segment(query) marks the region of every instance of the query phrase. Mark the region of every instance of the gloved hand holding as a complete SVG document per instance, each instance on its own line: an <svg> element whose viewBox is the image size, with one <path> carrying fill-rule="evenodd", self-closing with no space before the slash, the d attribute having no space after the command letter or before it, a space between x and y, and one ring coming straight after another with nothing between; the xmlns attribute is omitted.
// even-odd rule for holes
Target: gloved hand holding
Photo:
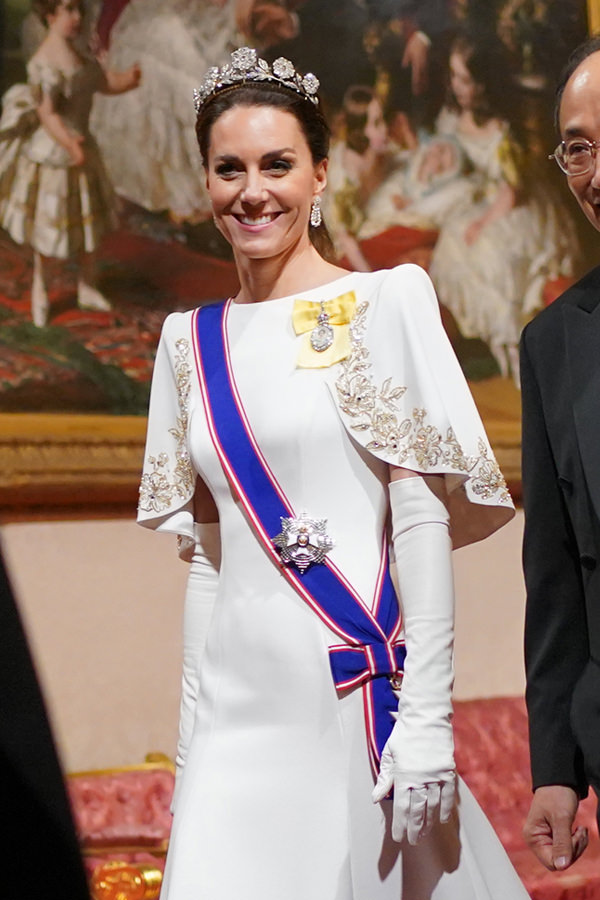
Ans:
<svg viewBox="0 0 600 900"><path fill-rule="evenodd" d="M447 822L454 808L456 783L453 736L451 723L452 711L454 608L454 594L448 510L442 498L445 488L441 476L412 476L392 481L389 487L392 518L392 538L396 562L399 596L404 622L406 657L396 723L382 753L380 772L373 794L373 802L379 802L393 789L393 812L392 837L399 842L406 837L412 845L426 835L436 821Z"/></svg>

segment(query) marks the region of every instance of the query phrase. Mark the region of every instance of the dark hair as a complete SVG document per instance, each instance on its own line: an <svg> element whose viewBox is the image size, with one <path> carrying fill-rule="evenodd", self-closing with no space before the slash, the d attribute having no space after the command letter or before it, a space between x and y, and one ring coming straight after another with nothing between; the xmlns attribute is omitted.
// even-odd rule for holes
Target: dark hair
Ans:
<svg viewBox="0 0 600 900"><path fill-rule="evenodd" d="M44 24L47 24L47 16L54 14L61 5L64 0L33 0L32 5L32 10ZM80 6L79 0L77 0L77 5Z"/></svg>
<svg viewBox="0 0 600 900"><path fill-rule="evenodd" d="M361 155L368 149L369 140L365 133L365 129L368 116L368 107L376 95L372 88L362 85L352 85L346 91L343 98L343 114L345 129L345 142L348 147Z"/></svg>
<svg viewBox="0 0 600 900"><path fill-rule="evenodd" d="M208 153L212 128L216 121L227 111L238 106L271 106L292 114L296 119L308 144L313 163L316 165L329 157L330 128L319 106L300 94L292 90L272 82L255 82L227 88L218 93L200 108L196 122L196 134L204 167L208 166ZM333 244L323 221L318 227L310 227L310 238L317 250L326 258L333 256Z"/></svg>
<svg viewBox="0 0 600 900"><path fill-rule="evenodd" d="M466 66L474 81L481 88L480 95L476 97L472 113L476 124L481 125L493 118L501 118L514 126L516 121L516 93L507 50L498 36L492 32L480 35L472 34L468 31L462 31L453 40L450 49L450 54L457 53L463 58ZM456 101L451 95L450 106L458 107Z"/></svg>
<svg viewBox="0 0 600 900"><path fill-rule="evenodd" d="M600 34L595 34L587 39L575 48L561 72L557 86L555 96L554 119L556 130L560 133L559 121L560 107L566 85L575 71L583 61L596 52L600 51Z"/></svg>

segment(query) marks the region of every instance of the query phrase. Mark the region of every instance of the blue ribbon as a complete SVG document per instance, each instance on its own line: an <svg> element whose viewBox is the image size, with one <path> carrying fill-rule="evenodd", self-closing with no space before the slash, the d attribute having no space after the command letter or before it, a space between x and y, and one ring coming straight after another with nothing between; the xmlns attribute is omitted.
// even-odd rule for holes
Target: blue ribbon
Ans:
<svg viewBox="0 0 600 900"><path fill-rule="evenodd" d="M330 648L330 662L335 685L341 688L354 684L363 685L367 731L372 761L377 764L394 723L393 715L398 703L389 680L403 668L405 654L404 645L393 637L398 630L399 616L398 603L387 566L382 580L381 593L375 614L371 613L328 561L311 566L302 574L282 566L283 573L315 611L347 644ZM281 518L293 517L294 513L254 444L237 402L229 372L225 331L227 304L220 303L200 308L195 314L195 348L203 397L214 443L227 475L234 484L257 527L256 533L272 557L280 559L270 539L281 531Z"/></svg>
<svg viewBox="0 0 600 900"><path fill-rule="evenodd" d="M379 642L368 645L351 646L347 645L338 645L329 648L330 658L330 663L334 680L338 688L363 683L368 680L383 677L388 678L397 673L402 672L405 658L405 647L403 643L385 644Z"/></svg>

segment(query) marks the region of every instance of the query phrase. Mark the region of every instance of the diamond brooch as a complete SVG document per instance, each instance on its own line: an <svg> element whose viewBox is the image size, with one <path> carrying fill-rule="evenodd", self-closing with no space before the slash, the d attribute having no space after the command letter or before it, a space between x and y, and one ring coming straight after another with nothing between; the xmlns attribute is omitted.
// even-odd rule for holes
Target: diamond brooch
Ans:
<svg viewBox="0 0 600 900"><path fill-rule="evenodd" d="M291 518L281 517L282 531L272 539L272 543L280 550L280 557L283 564L296 566L302 575L310 565L322 563L334 545L332 538L327 534L327 519L314 519L304 513L297 517Z"/></svg>
<svg viewBox="0 0 600 900"><path fill-rule="evenodd" d="M323 301L321 301L321 310L318 316L317 323L310 335L310 342L312 349L318 352L322 352L329 348L332 344L334 339L334 333L333 328L329 323L329 316L325 310Z"/></svg>

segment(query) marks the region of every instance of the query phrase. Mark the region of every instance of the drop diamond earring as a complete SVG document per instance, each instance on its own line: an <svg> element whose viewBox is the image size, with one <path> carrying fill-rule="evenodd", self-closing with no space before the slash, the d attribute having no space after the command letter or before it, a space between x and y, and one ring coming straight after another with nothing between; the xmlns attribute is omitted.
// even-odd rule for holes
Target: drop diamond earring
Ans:
<svg viewBox="0 0 600 900"><path fill-rule="evenodd" d="M315 228L319 226L322 222L321 203L321 198L317 195L313 200L311 207L310 216L310 225Z"/></svg>

